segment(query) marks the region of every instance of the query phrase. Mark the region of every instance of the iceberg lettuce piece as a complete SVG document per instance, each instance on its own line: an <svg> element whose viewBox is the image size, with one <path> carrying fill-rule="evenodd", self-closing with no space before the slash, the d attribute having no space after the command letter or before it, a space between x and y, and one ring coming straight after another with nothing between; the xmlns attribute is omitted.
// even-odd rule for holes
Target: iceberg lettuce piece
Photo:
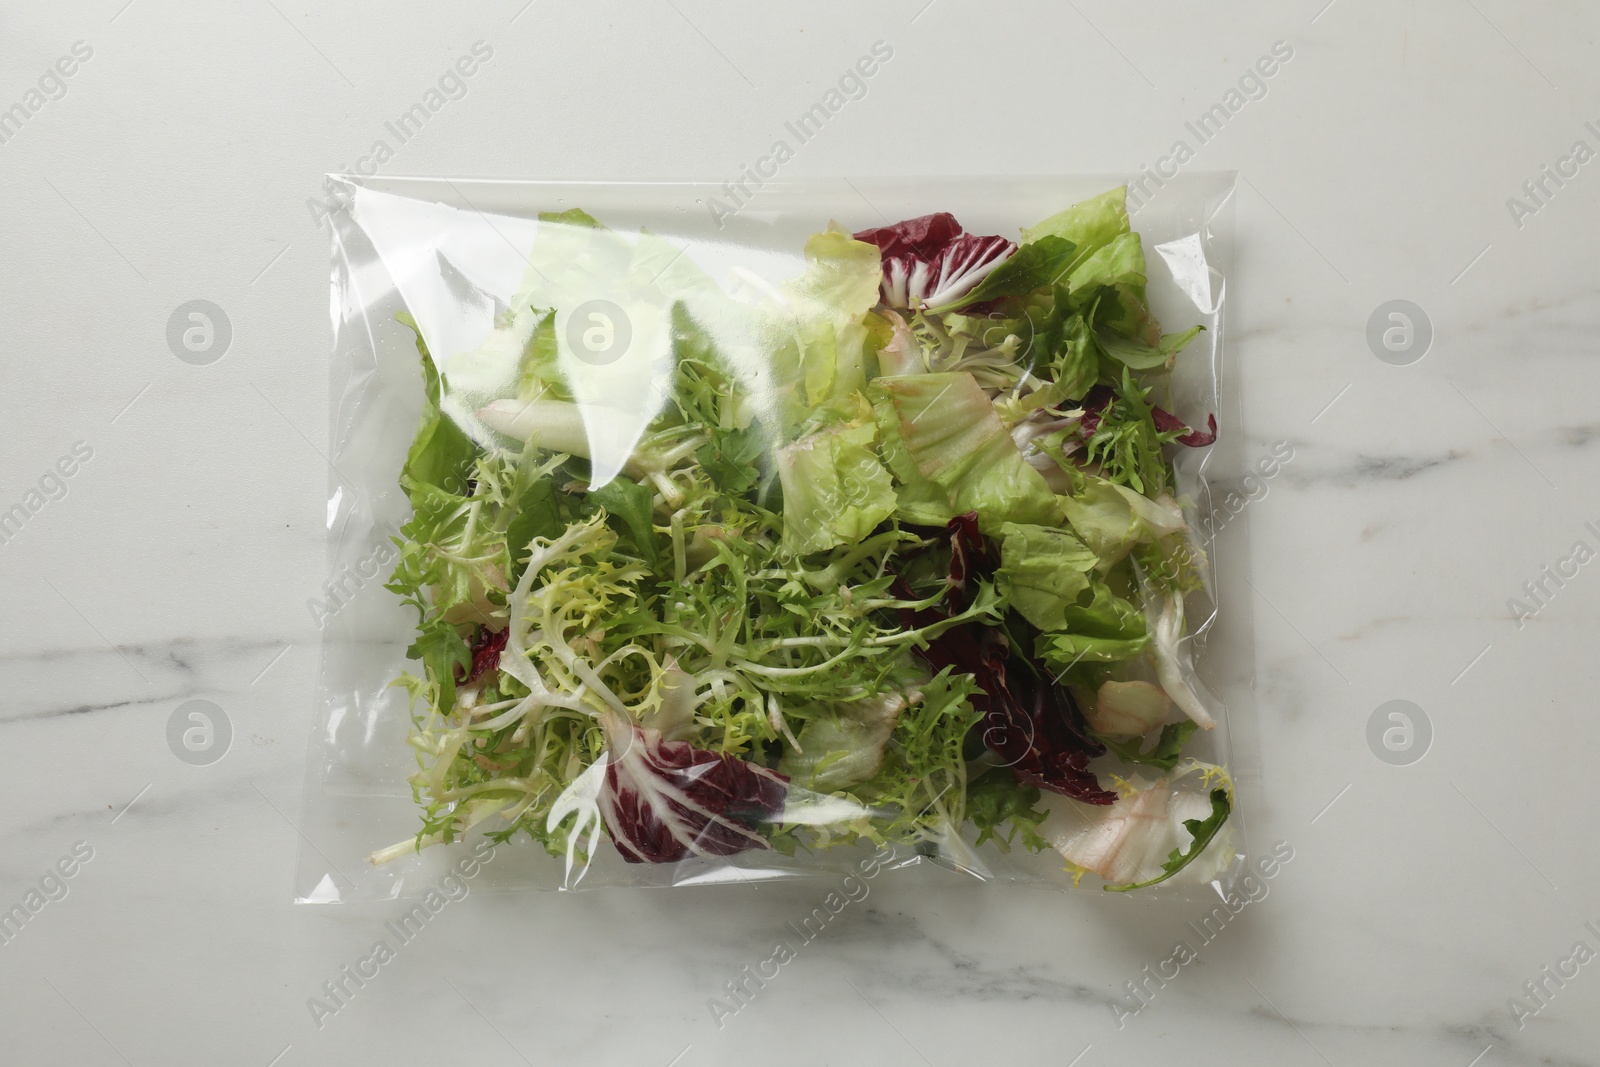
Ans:
<svg viewBox="0 0 1600 1067"><path fill-rule="evenodd" d="M1062 512L1043 476L1025 461L988 396L969 372L951 372L875 379L872 389L881 401L876 407L887 440L892 435L921 478L946 492L952 515L976 510L984 533L997 533L1004 521L1058 526Z"/></svg>
<svg viewBox="0 0 1600 1067"><path fill-rule="evenodd" d="M1058 500L1072 529L1084 543L1100 557L1102 572L1125 557L1137 544L1153 542L1158 538L1187 528L1181 509L1169 495L1153 500L1127 487L1087 473L1073 471L1074 491Z"/></svg>
<svg viewBox="0 0 1600 1067"><path fill-rule="evenodd" d="M996 572L997 589L1009 598L1010 606L1041 631L1055 631L1067 628L1066 612L1091 585L1091 573L1099 563L1099 557L1069 531L1033 525L1007 522L1002 525L1001 565Z"/></svg>
<svg viewBox="0 0 1600 1067"><path fill-rule="evenodd" d="M841 544L856 543L867 537L877 525L895 512L896 495L888 472L871 449L876 427L871 421L813 433L777 451L777 467L784 498L783 548L789 553L804 554L825 551Z"/></svg>
<svg viewBox="0 0 1600 1067"><path fill-rule="evenodd" d="M916 526L945 527L958 513L951 504L949 493L921 473L900 437L898 413L891 401L880 390L876 390L873 406L879 429L879 452L897 484L897 518L904 523Z"/></svg>
<svg viewBox="0 0 1600 1067"><path fill-rule="evenodd" d="M1036 641L1036 655L1057 671L1064 671L1079 663L1108 663L1131 659L1143 653L1151 642L1144 616L1140 609L1112 592L1104 583L1095 583L1090 602L1086 605L1074 605L1064 610L1065 632L1044 633Z"/></svg>
<svg viewBox="0 0 1600 1067"><path fill-rule="evenodd" d="M1120 235L1130 232L1130 224L1126 209L1126 186L1118 186L1090 199L1078 203L1022 231L1024 243L1036 241L1047 236L1065 238L1076 246L1074 257L1069 265L1069 272Z"/></svg>
<svg viewBox="0 0 1600 1067"><path fill-rule="evenodd" d="M806 270L773 293L762 330L770 352L769 380L762 388L775 390L777 416L786 437L801 432L816 407L845 399L865 388L868 332L864 319L877 303L881 263L877 248L834 228L811 236L805 244Z"/></svg>
<svg viewBox="0 0 1600 1067"><path fill-rule="evenodd" d="M808 238L804 247L807 270L790 284L789 290L797 302L812 305L812 313L821 317L831 317L840 322L856 321L877 304L881 271L881 259L877 246L855 239L850 233L835 226Z"/></svg>

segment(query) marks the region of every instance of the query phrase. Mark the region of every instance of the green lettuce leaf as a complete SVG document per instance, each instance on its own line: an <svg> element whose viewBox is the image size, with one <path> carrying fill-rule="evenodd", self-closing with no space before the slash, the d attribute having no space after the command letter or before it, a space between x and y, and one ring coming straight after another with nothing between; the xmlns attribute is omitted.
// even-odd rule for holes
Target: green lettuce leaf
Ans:
<svg viewBox="0 0 1600 1067"><path fill-rule="evenodd" d="M1096 290L1104 289L1109 295L1100 295L1094 326L1107 328L1125 336L1139 339L1152 346L1160 341L1159 325L1149 310L1146 299L1147 266L1139 233L1122 233L1076 265L1068 276L1067 284L1074 297L1087 301Z"/></svg>
<svg viewBox="0 0 1600 1067"><path fill-rule="evenodd" d="M516 398L524 400L536 400L548 395L555 399L570 400L571 395L562 379L559 369L559 351L554 327L555 314L551 310L538 320L524 348L516 375Z"/></svg>
<svg viewBox="0 0 1600 1067"><path fill-rule="evenodd" d="M405 597L425 616L435 608L440 615L470 599L472 593L471 571L457 564L431 550L434 545L459 546L466 530L472 502L467 498L450 493L426 482L410 481L406 490L414 513L402 526L399 558L387 587ZM425 589L430 592L427 600L422 596Z"/></svg>
<svg viewBox="0 0 1600 1067"><path fill-rule="evenodd" d="M510 555L509 584L514 586L525 567L529 545L536 536L553 539L559 536L566 527L554 484L549 478L540 478L527 486L516 498L512 516L506 528L506 542Z"/></svg>
<svg viewBox="0 0 1600 1067"><path fill-rule="evenodd" d="M1019 355L1029 371L1044 384L1032 392L996 401L1008 420L1014 422L1039 409L1056 407L1087 394L1100 378L1099 347L1087 319L1071 298L1065 286L1058 286L1028 306L1018 329L1030 339Z"/></svg>
<svg viewBox="0 0 1600 1067"><path fill-rule="evenodd" d="M1058 525L1061 513L1044 477L1024 460L985 392L968 372L883 377L872 382L875 395L887 402L876 406L881 420L887 422L886 438L891 430L920 476L946 492L953 515L976 510L983 531L993 534L1006 521L1044 525Z"/></svg>
<svg viewBox="0 0 1600 1067"><path fill-rule="evenodd" d="M1067 627L1066 612L1092 584L1090 576L1100 559L1072 533L1054 528L1007 522L1002 525L1001 565L996 572L996 586L1018 613L1042 631L1057 631Z"/></svg>
<svg viewBox="0 0 1600 1067"><path fill-rule="evenodd" d="M402 312L395 317L414 331L423 371L425 404L417 433L408 452L401 478L403 487L418 483L434 486L452 492L462 492L479 449L468 435L452 420L441 413L440 404L444 385L415 321L409 314Z"/></svg>
<svg viewBox="0 0 1600 1067"><path fill-rule="evenodd" d="M876 432L875 424L866 422L814 433L779 450L775 456L784 499L783 548L789 553L804 554L828 550L838 545L859 542L895 511L896 495L889 475L870 447Z"/></svg>
<svg viewBox="0 0 1600 1067"><path fill-rule="evenodd" d="M537 215L540 221L602 230L606 228L588 213L578 208L573 208L560 212L541 212Z"/></svg>
<svg viewBox="0 0 1600 1067"><path fill-rule="evenodd" d="M1074 605L1064 610L1064 632L1044 633L1036 641L1035 654L1059 672L1081 663L1101 663L1122 661L1141 655L1151 642L1143 613L1139 608L1115 594L1103 583L1095 583L1090 601L1087 605Z"/></svg>
<svg viewBox="0 0 1600 1067"><path fill-rule="evenodd" d="M806 425L818 407L844 401L865 388L869 333L863 319L877 303L881 273L881 257L875 245L855 240L847 231L831 229L811 236L805 244L806 270L785 286L783 306L773 309L762 332L772 348L770 360L772 382L763 384L777 397L779 419L786 438Z"/></svg>
<svg viewBox="0 0 1600 1067"><path fill-rule="evenodd" d="M1072 493L1057 498L1069 524L1081 540L1100 558L1102 571L1108 570L1138 545L1151 543L1163 536L1183 529L1183 516L1169 498L1165 503L1154 501L1126 487L1069 466L1067 470L1073 484Z"/></svg>
<svg viewBox="0 0 1600 1067"><path fill-rule="evenodd" d="M1093 335L1083 316L1074 314L1064 320L1056 335L1056 350L1051 362L1054 391L1060 395L1050 406L1054 406L1066 400L1083 398L1096 383L1100 374L1100 363Z"/></svg>
<svg viewBox="0 0 1600 1067"><path fill-rule="evenodd" d="M805 272L790 284L790 292L798 299L818 306L844 322L857 321L877 304L881 278L881 257L877 246L857 240L847 231L831 228L810 236L803 247L807 265Z"/></svg>
<svg viewBox="0 0 1600 1067"><path fill-rule="evenodd" d="M1076 480L1083 484L1070 495L1058 498L1068 523L1087 546L1099 556L1103 567L1108 567L1126 556L1138 539L1132 508L1113 483L1095 476L1080 474Z"/></svg>
<svg viewBox="0 0 1600 1067"><path fill-rule="evenodd" d="M896 484L896 516L903 523L918 526L943 527L958 513L951 504L949 493L921 473L900 437L898 411L885 393L876 389L873 408L879 431L879 451Z"/></svg>
<svg viewBox="0 0 1600 1067"><path fill-rule="evenodd" d="M865 325L853 322L840 325L833 322L819 319L803 323L794 334L794 338L805 406L808 410L853 396L866 386L865 362L867 332Z"/></svg>
<svg viewBox="0 0 1600 1067"><path fill-rule="evenodd" d="M1200 324L1179 333L1163 334L1156 345L1150 345L1131 337L1125 337L1110 331L1101 332L1097 338L1103 350L1114 359L1131 369L1146 370L1168 365L1174 356L1205 328Z"/></svg>
<svg viewBox="0 0 1600 1067"><path fill-rule="evenodd" d="M993 838L1004 851L1020 835L1022 842L1030 851L1037 852L1049 847L1049 842L1038 833L1038 824L1049 815L1035 807L1041 797L1041 792L1037 787L1021 783L1007 768L995 768L967 787L967 816L980 831L974 843L978 847Z"/></svg>
<svg viewBox="0 0 1600 1067"><path fill-rule="evenodd" d="M1119 186L1097 196L1078 203L1021 232L1024 242L1034 242L1046 236L1065 238L1077 247L1068 271L1077 268L1081 263L1118 236L1129 232L1130 224L1126 209L1126 186Z"/></svg>
<svg viewBox="0 0 1600 1067"><path fill-rule="evenodd" d="M440 617L426 618L418 624L418 635L407 650L407 657L422 660L428 674L439 686L439 707L448 708L454 705L456 686L456 667L464 674L470 671L472 657L470 648L460 634L456 625L445 621Z"/></svg>
<svg viewBox="0 0 1600 1067"><path fill-rule="evenodd" d="M1074 267L1067 279L1067 285L1074 294L1092 289L1097 286L1133 285L1143 287L1146 282L1146 264L1139 233L1122 233Z"/></svg>
<svg viewBox="0 0 1600 1067"><path fill-rule="evenodd" d="M653 524L653 490L648 486L619 475L601 487L591 490L587 495L588 502L606 509L609 515L618 519L644 561L654 567L659 563L659 555Z"/></svg>
<svg viewBox="0 0 1600 1067"><path fill-rule="evenodd" d="M733 430L711 429L711 439L696 452L696 459L721 491L732 494L742 494L754 486L760 475L760 463L765 451L765 443L761 435L749 430Z"/></svg>

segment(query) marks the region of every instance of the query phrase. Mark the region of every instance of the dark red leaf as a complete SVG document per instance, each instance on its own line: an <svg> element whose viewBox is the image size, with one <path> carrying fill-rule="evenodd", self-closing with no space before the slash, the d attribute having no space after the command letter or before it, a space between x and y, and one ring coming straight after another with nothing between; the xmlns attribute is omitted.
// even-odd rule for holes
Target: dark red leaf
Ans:
<svg viewBox="0 0 1600 1067"><path fill-rule="evenodd" d="M967 605L967 583L970 576L991 574L996 565L987 541L979 530L977 512L973 511L956 516L948 523L946 529L949 535L951 555L948 583L947 603L951 613L960 613Z"/></svg>
<svg viewBox="0 0 1600 1067"><path fill-rule="evenodd" d="M607 736L609 758L599 804L605 823L619 852L628 862L675 862L691 856L724 856L751 849L769 848L767 839L751 825L771 821L784 809L789 779L782 775L729 755L697 749L685 741L665 741L658 730L639 727L610 712L601 720Z"/></svg>
<svg viewBox="0 0 1600 1067"><path fill-rule="evenodd" d="M472 662L470 671L464 680L460 678L460 667L457 668L457 681L469 684L491 670L497 670L501 654L506 646L508 633L504 630L496 632L486 627L479 627L477 638L472 649Z"/></svg>
<svg viewBox="0 0 1600 1067"><path fill-rule="evenodd" d="M1208 416L1209 432L1192 430L1182 420L1158 407L1152 407L1152 418L1158 431L1167 432L1178 430L1186 430L1185 434L1176 438L1177 443L1192 447L1203 447L1214 443L1217 437L1217 427L1214 414Z"/></svg>
<svg viewBox="0 0 1600 1067"><path fill-rule="evenodd" d="M884 256L908 254L930 259L964 231L951 213L941 212L907 220L890 226L866 230L854 234L854 239L876 245Z"/></svg>
<svg viewBox="0 0 1600 1067"><path fill-rule="evenodd" d="M1104 385L1095 385L1082 401L1081 406L1085 412L1079 421L1079 431L1085 440L1093 435L1102 420L1101 413L1115 398L1115 391Z"/></svg>
<svg viewBox="0 0 1600 1067"><path fill-rule="evenodd" d="M884 303L899 308L945 305L973 289L986 275L1016 251L1016 244L1003 237L967 234L951 214L941 213L909 220L890 226L855 233L855 239L876 245L882 254L883 277L881 287Z"/></svg>
<svg viewBox="0 0 1600 1067"><path fill-rule="evenodd" d="M1086 722L1071 693L1009 642L1003 630L978 623L968 623L951 629L930 640L917 654L936 672L950 666L955 673L972 675L982 691L971 696L974 708L982 713L982 741L1026 782L1094 805L1114 804L1117 795L1102 788L1088 765L1090 758L1105 754L1105 746L1091 737ZM969 579L993 573L994 552L978 531L975 512L954 518L945 529L952 553L944 607L901 611L903 627L924 628L961 611L967 602ZM907 583L897 577L892 593L902 599L918 599Z"/></svg>

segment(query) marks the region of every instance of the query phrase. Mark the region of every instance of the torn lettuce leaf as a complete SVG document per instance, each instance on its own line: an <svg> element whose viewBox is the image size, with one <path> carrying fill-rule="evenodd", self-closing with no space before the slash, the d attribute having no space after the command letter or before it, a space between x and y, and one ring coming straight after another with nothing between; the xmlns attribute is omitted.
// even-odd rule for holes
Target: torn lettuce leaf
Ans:
<svg viewBox="0 0 1600 1067"><path fill-rule="evenodd" d="M1153 500L1129 488L1096 476L1073 470L1073 492L1057 497L1068 523L1081 540L1098 555L1102 572L1123 559L1137 545L1150 543L1158 538L1187 529L1182 511L1170 497Z"/></svg>
<svg viewBox="0 0 1600 1067"><path fill-rule="evenodd" d="M877 379L873 384L874 395L887 402L876 407L880 417L921 477L946 492L952 515L975 510L985 533L996 532L1005 521L1051 525L1059 522L1060 510L1043 476L1025 461L1001 421L992 402L969 373L953 372Z"/></svg>
<svg viewBox="0 0 1600 1067"><path fill-rule="evenodd" d="M1016 611L1042 631L1062 630L1067 626L1066 612L1092 584L1090 574L1099 562L1099 557L1070 532L1042 526L1005 522L1001 528L1001 564L996 573L996 586Z"/></svg>
<svg viewBox="0 0 1600 1067"><path fill-rule="evenodd" d="M940 485L922 474L900 436L898 411L882 390L875 389L874 410L879 429L880 453L886 466L893 474L896 496L895 518L909 526L944 527L957 515L949 493Z"/></svg>
<svg viewBox="0 0 1600 1067"><path fill-rule="evenodd" d="M1163 367L1170 367L1174 358L1205 327L1197 325L1179 333L1162 334L1155 345L1148 344L1134 337L1126 336L1107 330L1100 333L1097 339L1103 351L1122 365L1135 370L1150 370Z"/></svg>
<svg viewBox="0 0 1600 1067"><path fill-rule="evenodd" d="M1022 231L1023 242L1033 242L1047 236L1063 238L1075 245L1074 257L1068 266L1070 272L1118 236L1130 232L1130 223L1126 208L1126 186L1119 186L1068 208Z"/></svg>
<svg viewBox="0 0 1600 1067"><path fill-rule="evenodd" d="M1070 296L1065 286L1055 286L1046 298L1033 300L1025 309L1023 318L1009 327L1020 332L1017 359L1028 369L1027 390L997 400L996 405L1006 423L1013 424L1041 409L1063 408L1087 395L1100 378L1100 349L1088 320Z"/></svg>
<svg viewBox="0 0 1600 1067"><path fill-rule="evenodd" d="M1067 278L1067 285L1074 298L1102 290L1099 306L1095 324L1153 346L1158 344L1161 336L1158 322L1150 312L1146 300L1147 267L1139 234L1131 232L1119 235L1074 266Z"/></svg>
<svg viewBox="0 0 1600 1067"><path fill-rule="evenodd" d="M877 247L853 237L849 232L832 227L807 239L804 249L807 270L790 284L787 291L806 317L830 320L839 325L857 321L877 303L881 261Z"/></svg>
<svg viewBox="0 0 1600 1067"><path fill-rule="evenodd" d="M878 524L894 513L897 499L890 476L871 448L877 426L870 421L814 433L779 449L775 457L784 501L783 549L794 554L816 553L865 539Z"/></svg>
<svg viewBox="0 0 1600 1067"><path fill-rule="evenodd" d="M1131 659L1142 654L1151 644L1143 613L1138 607L1113 593L1105 584L1095 584L1088 604L1070 606L1063 611L1064 624L1060 631L1041 634L1036 643L1036 654L1056 671L1064 671L1080 663L1111 663Z"/></svg>

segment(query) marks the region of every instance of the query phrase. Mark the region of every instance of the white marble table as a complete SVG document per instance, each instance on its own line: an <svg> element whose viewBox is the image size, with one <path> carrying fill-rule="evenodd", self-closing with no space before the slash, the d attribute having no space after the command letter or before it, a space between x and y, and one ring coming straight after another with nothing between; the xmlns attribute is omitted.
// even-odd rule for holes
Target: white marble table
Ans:
<svg viewBox="0 0 1600 1067"><path fill-rule="evenodd" d="M0 1063L25 1065L598 1064L1121 1064L1600 1064L1600 922L1595 719L1600 481L1595 251L1600 183L1596 10L1578 2L1144 4L823 3L787 13L701 0L604 6L498 0L451 12L444 5L96 0L78 5L9 5L1 48L1 189L7 207L0 507L26 510L0 546L4 582L0 906L38 905L0 950ZM323 581L328 243L310 208L326 170L580 178L736 177L878 40L893 59L782 167L785 176L1240 170L1227 426L1249 459L1287 441L1294 456L1221 535L1251 586L1255 677L1224 677L1224 695L1258 706L1257 773L1242 784L1255 858L1292 849L1263 896L1204 940L1194 932L1204 908L965 886L929 871L882 878L734 1015L707 1006L815 902L815 885L543 895L477 893L449 907L359 988L340 971L368 955L400 904L297 907L289 903L319 636L305 605ZM198 298L222 307L233 330L226 356L203 366L176 358L165 333L173 309ZM204 766L174 758L168 717L187 699L213 701L232 723L226 756ZM1398 366L1368 348L1368 317L1397 298L1419 305L1434 331L1425 358ZM1368 718L1387 700L1412 701L1432 725L1426 758L1396 766L1368 745ZM1153 979L1182 938L1199 955L1163 984ZM343 978L340 1010L318 1016L307 1003ZM472 76L439 82L480 41Z"/></svg>

